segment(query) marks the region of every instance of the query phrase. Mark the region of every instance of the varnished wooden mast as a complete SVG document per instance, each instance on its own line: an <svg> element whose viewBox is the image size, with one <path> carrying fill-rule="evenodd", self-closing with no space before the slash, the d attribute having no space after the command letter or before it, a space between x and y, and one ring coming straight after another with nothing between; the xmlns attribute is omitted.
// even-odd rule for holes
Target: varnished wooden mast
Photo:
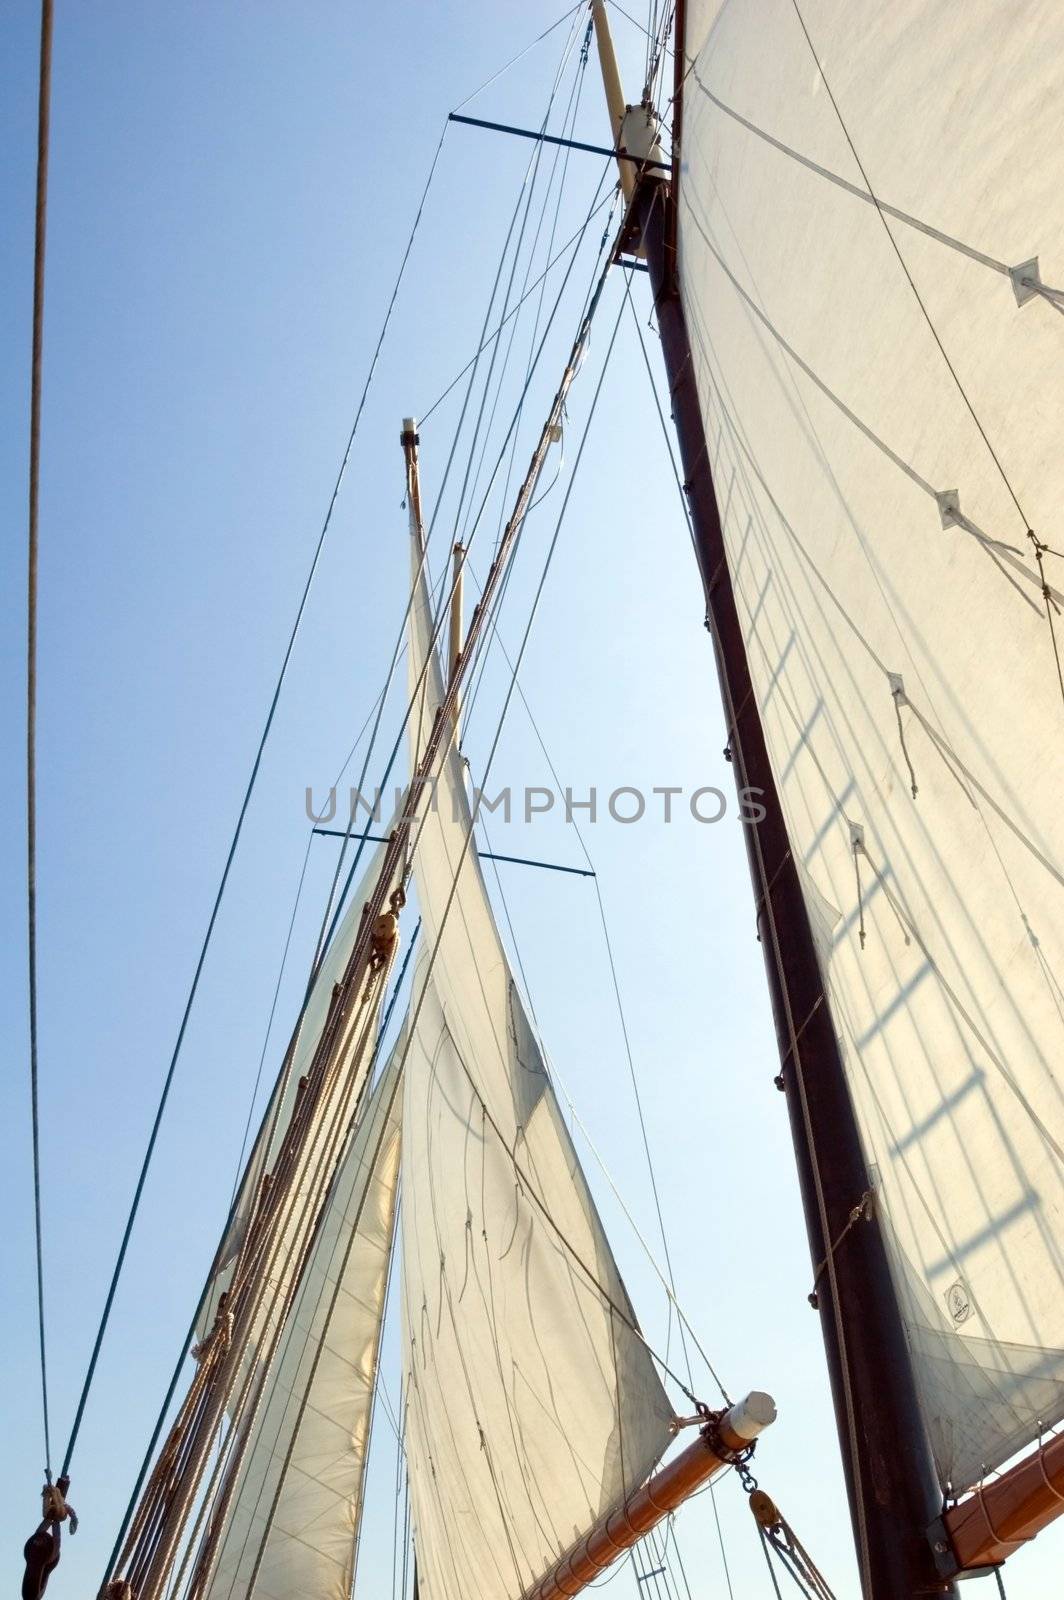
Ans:
<svg viewBox="0 0 1064 1600"><path fill-rule="evenodd" d="M672 183L645 170L629 209L630 239L646 251L696 547L728 730L728 751L740 792L752 789L766 811L763 821L743 827L755 895L758 938L762 944L780 1052L779 1086L785 1090L797 1160L818 1302L865 1600L907 1600L910 1596L954 1593L950 1578L957 1565L947 1540L928 1536L943 1507L917 1402L909 1355L879 1219L866 1199L873 1190L800 882L769 757L731 579L677 273L677 180L680 169L685 58L684 0L676 0ZM857 1206L864 1220L847 1227Z"/></svg>

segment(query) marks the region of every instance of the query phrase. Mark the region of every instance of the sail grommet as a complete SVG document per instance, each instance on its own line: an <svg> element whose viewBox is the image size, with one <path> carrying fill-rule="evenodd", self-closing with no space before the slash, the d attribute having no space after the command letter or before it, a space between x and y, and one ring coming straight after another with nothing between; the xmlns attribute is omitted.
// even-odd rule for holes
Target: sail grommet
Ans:
<svg viewBox="0 0 1064 1600"><path fill-rule="evenodd" d="M1039 266L1039 260L1037 256L1010 268L1008 273L1018 307L1022 307L1041 293L1042 289Z"/></svg>
<svg viewBox="0 0 1064 1600"><path fill-rule="evenodd" d="M949 489L935 492L935 499L939 510L942 529L948 529L955 525L960 514L959 491L955 489Z"/></svg>

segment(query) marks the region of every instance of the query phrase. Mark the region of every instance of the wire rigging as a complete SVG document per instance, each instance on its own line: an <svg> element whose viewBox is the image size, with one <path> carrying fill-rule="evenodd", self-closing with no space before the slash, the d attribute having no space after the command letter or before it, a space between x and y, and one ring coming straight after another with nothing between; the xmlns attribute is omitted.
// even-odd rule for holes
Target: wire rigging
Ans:
<svg viewBox="0 0 1064 1600"><path fill-rule="evenodd" d="M472 546L503 462L511 431L517 424L520 414L515 412L505 436L479 510L467 537L466 547L467 553ZM389 782L412 713L417 702L425 669L408 703L405 715L397 732L381 781L381 789ZM537 350L534 366L538 367L576 259L575 253L566 270ZM326 945L333 934L354 879L360 857L360 851L355 857L332 915L332 921L326 937ZM442 627L443 611L441 606L440 614L434 619L432 641L434 645ZM600 177L588 216L596 209L605 173ZM431 538L436 519L435 513L426 538L426 548ZM453 456L456 445L452 445L449 461ZM450 593L448 589L446 598L449 604Z"/></svg>
<svg viewBox="0 0 1064 1600"><path fill-rule="evenodd" d="M42 0L39 72L31 380L27 601L26 805L27 813L27 925L31 1117L38 1327L46 1481L52 1482L45 1323L39 1113L36 825L36 746L40 445L43 372L43 335L53 22L53 0Z"/></svg>
<svg viewBox="0 0 1064 1600"><path fill-rule="evenodd" d="M508 225L484 318L478 349L474 358L459 417L448 455L434 512L429 525L421 558L422 566L426 562L446 489L456 456L462 429L475 386L480 355L490 341L485 336L529 177L538 167L539 147L527 166ZM366 840L360 840L338 900L337 896L354 819L352 814L337 858L331 888L324 912L312 972L317 970L338 923L341 910L361 860ZM359 793L363 790L384 712L384 703L382 699L374 725L358 782ZM390 686L404 635L414 592L412 586L406 612L399 627L385 684L385 697ZM575 252L562 282L559 300L575 258ZM544 120L545 125L557 86L557 77ZM381 786L387 782L394 762L390 761ZM401 728L393 752L393 761L403 734Z"/></svg>

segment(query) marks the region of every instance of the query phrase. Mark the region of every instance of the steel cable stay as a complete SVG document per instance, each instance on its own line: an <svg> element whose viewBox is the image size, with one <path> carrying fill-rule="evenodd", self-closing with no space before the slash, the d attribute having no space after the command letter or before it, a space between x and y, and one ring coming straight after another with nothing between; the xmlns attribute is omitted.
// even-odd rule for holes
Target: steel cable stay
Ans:
<svg viewBox="0 0 1064 1600"><path fill-rule="evenodd" d="M620 323L620 312L614 327L604 365L575 462L573 471L550 545L506 694L484 769L484 782L490 774L492 763L499 744L506 715L516 687L517 677L557 543L591 420ZM638 1338L658 1365L693 1403L698 1403L695 1396L658 1352L654 1350L641 1331L615 1302L560 1229L543 1201L521 1172L521 1168L516 1167L522 1182L523 1192L537 1207L588 1281L625 1326ZM480 803L479 796L473 809L472 826L467 832L462 857L458 864L447 905L449 911L457 891L458 877L472 838ZM490 1110L481 1103L486 1119L513 1162L513 1155L492 1118ZM413 1031L420 1003L410 1024ZM470 1085L479 1100L475 1083L470 1079ZM431 960L440 943L438 935ZM602 288L603 278L596 293L596 301ZM468 1076L468 1071L463 1060L462 1065Z"/></svg>
<svg viewBox="0 0 1064 1600"><path fill-rule="evenodd" d="M491 342L499 338L504 327L515 317L531 295L545 283L546 279L568 250L582 241L589 222L610 200L608 193L601 198L591 212L552 257L539 275L529 284L521 297L477 348L474 354L419 418L419 431L424 429L433 414L444 402Z"/></svg>
<svg viewBox="0 0 1064 1600"><path fill-rule="evenodd" d="M549 261L553 249L571 152L567 149L561 162L561 148L555 145L540 212L530 247L521 293L514 309L518 312L530 294L529 283L560 162L561 169L553 224L545 253ZM572 134L583 88L591 26L589 22L561 125L562 133ZM515 316L512 321L495 397L484 439L474 487L475 497L518 328L519 316ZM513 431L509 462L500 498L500 509L496 546L503 530L519 435L518 428ZM526 367L526 383L533 357L545 292L545 279L540 275L539 296ZM541 501L549 488L538 497ZM517 266L517 257L515 253L514 272Z"/></svg>
<svg viewBox="0 0 1064 1600"><path fill-rule="evenodd" d="M462 539L463 513L468 490L471 503L475 498L504 374L500 372L499 388L484 437L480 461L470 489L470 478L501 344L497 340L492 346L478 410L469 444L469 451L456 508L453 515L455 539ZM519 201L524 200L523 214L514 246L512 263L501 303L501 313L505 315L511 296L542 164L543 144L537 144L529 160ZM576 17L557 70L539 130L541 135L546 132L567 65L579 35ZM499 281L497 277L485 319L485 328L491 317ZM437 510L442 500L442 489L437 502ZM511 336L517 330L515 321ZM508 234L504 255L509 244Z"/></svg>
<svg viewBox="0 0 1064 1600"><path fill-rule="evenodd" d="M53 27L53 0L42 0L38 80L38 107L30 393L26 608L26 911L31 1137L37 1322L45 1482L41 1494L41 1520L22 1548L26 1564L22 1588L24 1600L39 1600L60 1557L62 1524L67 1521L71 1533L77 1532L77 1515L66 1499L69 1481L66 1461L53 1484L44 1285L44 1259L40 1141L37 914L37 686L41 421L43 378L43 349Z"/></svg>
<svg viewBox="0 0 1064 1600"><path fill-rule="evenodd" d="M39 1350L46 1489L52 1485L44 1297L43 1240L41 1189L38 1045L36 814L36 738L40 459L43 370L43 346L53 20L53 0L42 0L38 84L38 111L30 403L30 450L28 491L26 701L26 863L29 1048L35 1250Z"/></svg>

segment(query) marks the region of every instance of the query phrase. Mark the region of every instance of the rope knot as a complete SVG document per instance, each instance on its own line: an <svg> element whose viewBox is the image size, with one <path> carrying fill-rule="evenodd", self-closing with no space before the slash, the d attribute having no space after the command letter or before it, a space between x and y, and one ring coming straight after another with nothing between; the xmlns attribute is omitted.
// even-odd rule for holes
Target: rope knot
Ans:
<svg viewBox="0 0 1064 1600"><path fill-rule="evenodd" d="M76 1532L78 1524L76 1513L66 1500L66 1494L69 1487L69 1477L63 1474L54 1485L48 1480L42 1488L42 1521L24 1545L25 1570L21 1588L22 1600L42 1600L50 1575L60 1560L62 1523L67 1520L72 1534Z"/></svg>

